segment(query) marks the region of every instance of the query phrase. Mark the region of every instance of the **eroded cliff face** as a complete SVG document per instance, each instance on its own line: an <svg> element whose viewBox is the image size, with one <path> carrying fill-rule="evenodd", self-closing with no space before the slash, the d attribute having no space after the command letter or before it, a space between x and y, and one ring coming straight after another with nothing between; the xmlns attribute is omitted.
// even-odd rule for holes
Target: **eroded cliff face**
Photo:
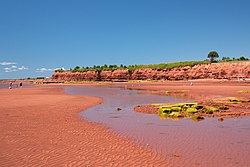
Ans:
<svg viewBox="0 0 250 167"><path fill-rule="evenodd" d="M54 72L52 76L53 80L64 81L79 81L83 80L94 81L100 81L123 80L174 80L197 79L230 79L242 77L245 78L250 78L250 61L246 62L238 62L230 63L232 62L222 63L202 64L191 67L190 66L171 68L173 69L139 69L132 71L126 69L122 70L106 71L99 71L73 72Z"/></svg>

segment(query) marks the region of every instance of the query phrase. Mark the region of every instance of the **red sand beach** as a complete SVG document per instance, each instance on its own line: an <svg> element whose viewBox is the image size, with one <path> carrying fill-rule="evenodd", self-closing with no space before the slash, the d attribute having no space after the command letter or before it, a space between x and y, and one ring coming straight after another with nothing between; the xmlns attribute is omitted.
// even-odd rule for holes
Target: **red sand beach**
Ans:
<svg viewBox="0 0 250 167"><path fill-rule="evenodd" d="M100 125L83 120L78 117L77 113L82 110L101 102L101 99L93 97L84 97L65 95L62 89L54 88L26 88L24 89L11 89L13 90L3 89L0 90L0 129L1 133L0 138L0 166L134 166L144 166L151 165L162 166L167 163L159 157L156 153L151 150L135 144L126 137L114 135L110 130Z"/></svg>
<svg viewBox="0 0 250 167"><path fill-rule="evenodd" d="M38 87L32 88L14 89L10 90L6 89L0 89L0 129L1 133L0 138L0 166L177 166L189 166L191 162L192 157L179 156L180 153L184 155L186 151L175 148L179 146L171 142L172 150L178 150L178 152L166 158L161 157L160 153L148 147L144 147L134 142L130 138L123 136L119 136L103 125L90 122L79 117L78 112L102 102L102 99L94 97L86 97L71 95L66 95L61 88ZM243 82L209 81L192 81L193 85L190 85L191 81L165 82L128 83L118 84L118 87L124 87L128 89L153 90L189 90L188 94L183 97L199 100L230 96L249 98L249 93L239 93L238 90L249 90L249 82ZM242 164L248 164L247 159L248 155L244 154L243 158L240 158L237 163ZM225 140L222 134L215 134L218 141L217 146L221 142ZM202 140L198 142L205 147L212 147L210 143ZM231 145L227 148L219 148L223 154L231 149ZM204 166L206 162L211 161L211 157L197 157L205 161ZM186 152L197 152L197 150L192 150L192 146L187 148ZM229 161L226 155L221 160L220 162ZM223 166L223 163L217 162L212 162L218 166ZM108 87L117 86L108 83ZM207 155L214 154L208 150ZM207 135L207 133L200 133L199 135ZM233 167L233 163L225 163L228 164ZM175 139L181 140L181 137ZM249 150L244 151L249 153ZM214 136L207 136L209 138ZM194 166L201 166L197 164ZM249 147L243 147L248 149Z"/></svg>

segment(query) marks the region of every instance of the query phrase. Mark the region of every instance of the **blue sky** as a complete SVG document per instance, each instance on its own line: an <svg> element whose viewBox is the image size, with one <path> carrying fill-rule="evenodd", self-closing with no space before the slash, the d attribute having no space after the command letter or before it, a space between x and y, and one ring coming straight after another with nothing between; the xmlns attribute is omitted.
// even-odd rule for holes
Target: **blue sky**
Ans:
<svg viewBox="0 0 250 167"><path fill-rule="evenodd" d="M207 1L193 0L89 0L0 0L0 78L19 78L45 76L50 76L55 68L65 67L66 69L73 68L77 65L82 66L88 66L108 64L115 64L119 65L159 63L179 61L200 60L205 60L210 50L216 50L220 56L235 57L244 56L250 58L250 1L246 0L211 0Z"/></svg>

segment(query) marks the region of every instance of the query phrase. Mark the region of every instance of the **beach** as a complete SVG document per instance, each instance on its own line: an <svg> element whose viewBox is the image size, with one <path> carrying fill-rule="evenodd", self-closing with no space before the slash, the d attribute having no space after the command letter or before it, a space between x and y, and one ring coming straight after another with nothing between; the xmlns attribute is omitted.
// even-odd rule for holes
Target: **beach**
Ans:
<svg viewBox="0 0 250 167"><path fill-rule="evenodd" d="M176 100L200 101L231 96L242 98L249 98L249 92L240 94L239 90L249 90L249 82L244 81L200 80L192 81L113 83L104 83L52 85L40 86L28 88L0 89L0 132L0 166L233 166L237 165L244 166L249 164L249 124L249 117L231 118L219 123L216 118L208 118L198 123L187 118L179 121L167 120L160 120L156 114L152 116L140 113L135 117L132 110L132 100L134 105L142 99L146 104L150 102L149 98ZM164 91L175 91L182 89L181 93L174 93L165 97L160 95L144 98L144 96L158 94ZM95 110L105 110L102 105L97 104L104 104L108 106L109 112ZM124 103L124 97L128 100L128 104ZM249 102L247 108L244 112L249 112ZM92 114L97 114L93 120L91 118ZM121 107L121 111L116 111L117 107ZM100 98L102 93L104 98Z"/></svg>
<svg viewBox="0 0 250 167"><path fill-rule="evenodd" d="M117 1L65 0L39 1L1 0L0 7L1 24L0 30L0 167L170 167L250 167L250 32L249 11L250 1L169 1L165 0L137 1L129 0Z"/></svg>
<svg viewBox="0 0 250 167"><path fill-rule="evenodd" d="M115 135L111 130L100 125L80 118L77 113L89 107L102 102L101 99L94 97L84 97L68 95L64 94L63 90L59 88L25 88L21 89L0 89L0 123L0 129L1 133L0 138L0 166L134 166L144 166L151 165L161 166L167 163L155 152L149 149L136 144L127 137Z"/></svg>

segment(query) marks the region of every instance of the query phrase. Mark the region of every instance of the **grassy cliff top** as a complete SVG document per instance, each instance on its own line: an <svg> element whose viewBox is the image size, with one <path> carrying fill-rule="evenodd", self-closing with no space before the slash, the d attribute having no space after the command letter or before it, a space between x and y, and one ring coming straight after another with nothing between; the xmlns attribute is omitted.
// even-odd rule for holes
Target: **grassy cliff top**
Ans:
<svg viewBox="0 0 250 167"><path fill-rule="evenodd" d="M77 66L73 69L68 70L58 69L54 72L62 72L66 71L71 72L75 72L94 71L107 71L112 70L125 69L132 70L149 68L154 69L169 69L177 67L192 66L200 64L207 64L212 63L208 60L205 60L201 61L193 61L175 62L168 63L152 64L148 64L130 65L127 66L122 64L120 66L116 65L107 65L105 64L101 66L97 65L97 66L95 65L91 67L83 67ZM237 59L234 58L224 57L220 60L213 63L230 62L250 61L249 60L248 58L241 57Z"/></svg>

